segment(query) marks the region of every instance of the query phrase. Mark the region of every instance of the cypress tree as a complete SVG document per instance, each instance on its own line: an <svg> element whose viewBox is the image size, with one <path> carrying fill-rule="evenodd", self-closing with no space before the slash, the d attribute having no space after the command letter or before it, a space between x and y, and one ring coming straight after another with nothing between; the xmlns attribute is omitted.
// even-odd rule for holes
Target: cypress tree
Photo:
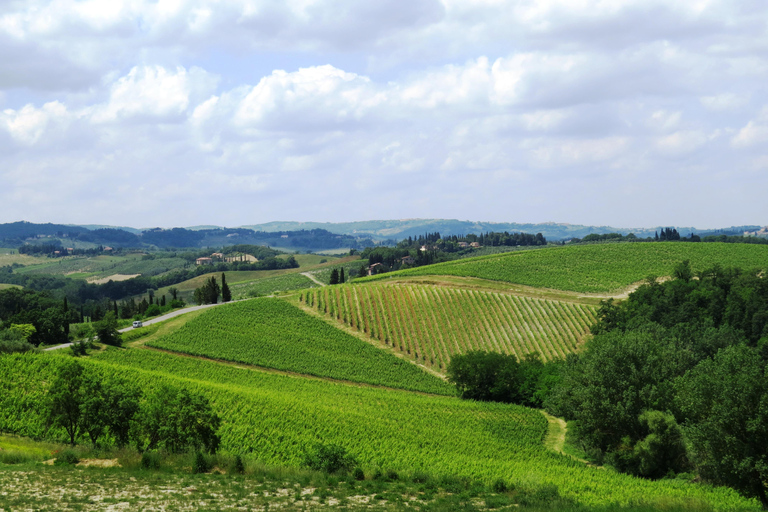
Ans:
<svg viewBox="0 0 768 512"><path fill-rule="evenodd" d="M345 284L345 275L344 270L345 269L341 268L339 274L339 282L343 284L344 282Z"/></svg>
<svg viewBox="0 0 768 512"><path fill-rule="evenodd" d="M330 279L330 285L335 285L339 283L339 275L338 270L334 268L331 272Z"/></svg>
<svg viewBox="0 0 768 512"><path fill-rule="evenodd" d="M226 282L225 275L223 272L221 278L222 282L221 287L222 298L222 302L228 302L232 300L231 292Z"/></svg>

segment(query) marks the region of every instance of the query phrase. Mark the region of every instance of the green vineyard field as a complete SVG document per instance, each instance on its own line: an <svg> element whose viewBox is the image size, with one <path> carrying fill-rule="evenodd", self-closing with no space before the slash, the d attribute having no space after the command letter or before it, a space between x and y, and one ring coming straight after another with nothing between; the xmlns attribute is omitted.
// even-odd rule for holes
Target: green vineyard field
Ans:
<svg viewBox="0 0 768 512"><path fill-rule="evenodd" d="M502 293L424 285L371 283L363 285L348 285L309 290L299 296L304 304L386 344L426 366L444 370L452 355L473 350L485 350L515 355L520 359L530 352L538 352L544 361L563 357L578 349L595 318L596 308L586 304L522 297Z"/></svg>
<svg viewBox="0 0 768 512"><path fill-rule="evenodd" d="M407 362L331 326L288 302L270 298L261 298L213 308L171 333L147 344L149 346L193 355L249 364L312 375L439 394L454 394L453 388L438 378Z"/></svg>
<svg viewBox="0 0 768 512"><path fill-rule="evenodd" d="M207 396L222 419L222 449L229 453L241 453L273 465L300 466L305 449L318 442L338 444L346 448L367 469L390 469L407 473L422 472L471 478L489 483L501 479L518 486L555 484L562 495L584 505L603 506L648 503L652 509L657 504L669 508L670 504L711 505L714 510L761 509L757 503L743 499L728 488L715 488L674 480L650 481L596 468L546 450L542 442L548 422L538 411L512 405L466 401L453 397L439 397L394 390L378 389L245 370L215 363L141 349L109 349L82 360L82 364L130 381L148 390L163 384L182 386ZM31 355L0 357L0 423L0 430L34 437L44 429L43 396L56 368L68 355Z"/></svg>
<svg viewBox="0 0 768 512"><path fill-rule="evenodd" d="M389 277L421 275L448 275L480 278L532 286L587 293L602 293L616 291L650 276L670 276L675 265L685 260L689 260L694 271L704 270L718 264L724 267L733 266L747 269L768 267L768 246L744 244L664 242L660 243L618 243L556 247L471 258L389 273L362 279L367 280L385 279Z"/></svg>

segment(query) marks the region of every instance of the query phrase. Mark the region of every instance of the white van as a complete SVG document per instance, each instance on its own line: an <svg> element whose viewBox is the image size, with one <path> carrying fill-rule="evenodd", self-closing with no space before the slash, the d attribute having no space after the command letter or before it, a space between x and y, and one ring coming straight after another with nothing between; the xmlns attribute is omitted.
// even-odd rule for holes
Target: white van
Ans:
<svg viewBox="0 0 768 512"><path fill-rule="evenodd" d="M143 326L142 321L134 321L132 325L133 325L133 328L139 328Z"/></svg>

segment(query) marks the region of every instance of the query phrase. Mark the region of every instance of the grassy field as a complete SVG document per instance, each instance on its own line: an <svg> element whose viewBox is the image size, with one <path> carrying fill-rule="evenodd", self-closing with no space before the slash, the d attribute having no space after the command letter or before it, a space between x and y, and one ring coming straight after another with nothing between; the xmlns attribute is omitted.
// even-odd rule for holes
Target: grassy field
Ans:
<svg viewBox="0 0 768 512"><path fill-rule="evenodd" d="M373 283L327 287L301 293L302 303L396 350L422 364L444 372L452 355L473 350L485 350L516 355L519 359L531 352L538 352L544 361L563 357L579 349L595 318L596 307L587 304L516 296L512 294L426 284L392 283L383 284Z"/></svg>
<svg viewBox="0 0 768 512"><path fill-rule="evenodd" d="M768 246L743 244L666 242L662 243L617 243L558 247L465 259L390 273L363 279L371 280L420 275L448 275L474 277L532 286L587 293L603 293L616 291L642 280L650 275L661 276L671 275L674 266L684 260L689 260L694 271L704 270L714 265L743 267L748 269L768 267Z"/></svg>
<svg viewBox="0 0 768 512"><path fill-rule="evenodd" d="M130 254L122 256L110 255L103 255L91 257L72 256L61 258L36 258L35 264L29 264L24 268L15 271L21 274L47 274L65 276L84 279L96 279L105 278L116 274L129 275L139 274L147 276L156 275L183 267L189 264L185 259L175 257L144 259L142 254Z"/></svg>
<svg viewBox="0 0 768 512"><path fill-rule="evenodd" d="M282 300L262 298L214 308L170 334L147 343L148 346L195 355L317 376L411 390L450 395L455 393L453 387L413 365L337 329Z"/></svg>
<svg viewBox="0 0 768 512"><path fill-rule="evenodd" d="M230 286L233 298L235 300L253 297L266 296L276 293L304 289L318 287L316 283L307 277L299 273L294 272L282 275L237 283Z"/></svg>
<svg viewBox="0 0 768 512"><path fill-rule="evenodd" d="M245 453L265 464L300 467L305 448L319 442L338 444L346 448L369 474L377 468L405 473L425 472L436 476L463 477L488 484L498 479L515 488L532 487L548 490L582 505L598 506L640 504L689 506L717 510L760 509L756 503L743 499L727 488L712 488L679 480L649 481L585 465L569 457L552 453L544 447L543 440L548 428L547 420L536 410L510 405L464 401L451 397L428 396L410 392L370 388L257 372L141 349L109 349L82 361L87 365L150 389L164 383L183 386L207 396L223 419L221 431L223 453ZM36 435L45 426L40 401L55 369L65 355L42 355L0 357L0 373L8 377L0 382L0 430Z"/></svg>

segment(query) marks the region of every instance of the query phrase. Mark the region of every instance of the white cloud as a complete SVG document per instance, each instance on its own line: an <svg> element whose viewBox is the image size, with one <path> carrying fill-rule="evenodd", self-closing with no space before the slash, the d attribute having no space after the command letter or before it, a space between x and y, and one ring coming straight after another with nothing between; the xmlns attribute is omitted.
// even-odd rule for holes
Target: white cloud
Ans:
<svg viewBox="0 0 768 512"><path fill-rule="evenodd" d="M133 67L127 75L117 80L111 87L109 102L97 108L92 119L97 122L106 122L135 117L157 121L179 119L188 109L190 101L210 93L214 89L216 80L200 68L192 68L188 73L182 66L170 71L158 66Z"/></svg>

